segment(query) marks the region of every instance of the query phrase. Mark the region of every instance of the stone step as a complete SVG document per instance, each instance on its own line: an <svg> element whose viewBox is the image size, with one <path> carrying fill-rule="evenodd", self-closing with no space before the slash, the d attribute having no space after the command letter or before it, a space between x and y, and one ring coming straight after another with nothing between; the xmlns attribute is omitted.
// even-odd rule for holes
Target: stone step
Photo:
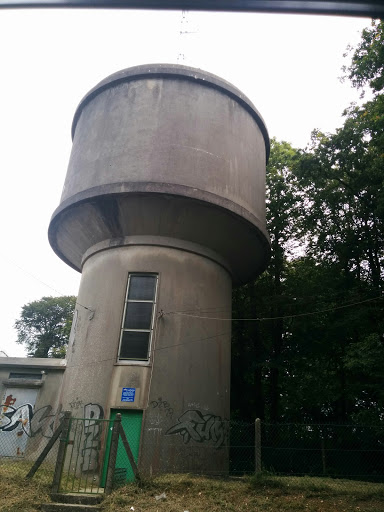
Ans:
<svg viewBox="0 0 384 512"><path fill-rule="evenodd" d="M103 493L94 494L80 493L55 493L50 495L53 502L68 504L98 505L103 499L104 495Z"/></svg>
<svg viewBox="0 0 384 512"><path fill-rule="evenodd" d="M41 505L41 510L45 512L101 512L101 507L96 505L77 504L65 503L50 503Z"/></svg>

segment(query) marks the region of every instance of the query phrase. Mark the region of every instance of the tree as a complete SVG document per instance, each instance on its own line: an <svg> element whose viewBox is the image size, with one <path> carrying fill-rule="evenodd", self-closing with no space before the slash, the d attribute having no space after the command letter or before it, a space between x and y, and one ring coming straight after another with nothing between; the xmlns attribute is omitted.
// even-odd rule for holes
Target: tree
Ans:
<svg viewBox="0 0 384 512"><path fill-rule="evenodd" d="M364 29L362 33L362 38L358 46L354 49L350 47L349 50L353 52L352 61L349 67L344 66L343 71L348 73L346 77L351 81L353 86L361 90L367 84L371 89L375 93L382 91L384 87L384 22L380 20L372 20L371 28Z"/></svg>
<svg viewBox="0 0 384 512"><path fill-rule="evenodd" d="M358 279L356 275L346 274L337 262L307 256L290 261L286 284L293 292L295 307L291 302L291 311L286 308L286 314L293 314L289 326L289 337L286 342L284 363L285 371L281 373L282 381L281 414L283 421L292 422L324 423L353 421L364 416L365 421L370 417L370 422L380 422L384 379L379 370L384 357L384 350L378 333L383 331L382 318L383 306L371 284Z"/></svg>
<svg viewBox="0 0 384 512"><path fill-rule="evenodd" d="M384 24L374 20L371 29L365 30L348 69L351 82L357 89L369 85L375 95L373 99L360 106L352 105L344 111L345 123L333 134L325 134L315 130L312 136L312 147L303 153L298 174L301 196L308 198L303 204L303 228L306 234L308 256L315 260L317 269L326 272L321 279L325 286L318 287L317 298L326 297L329 312L323 316L324 324L316 325L312 319L297 321L297 327L313 326L307 332L317 333L321 342L319 352L312 350L311 361L312 373L319 362L323 372L324 391L328 388L328 397L320 390L312 396L312 404L330 421L366 421L379 422L384 409L383 378L378 368L384 359L384 347L382 343L383 323L383 303L380 299L384 283L384 174L383 169L384 147ZM340 300L344 303L359 303L354 307L339 311L337 306ZM302 294L309 293L312 279L307 279ZM311 383L304 369L301 382ZM300 332L295 330L294 341L300 341ZM307 389L314 389L315 380ZM330 282L326 275L333 276ZM336 307L332 313L332 303Z"/></svg>
<svg viewBox="0 0 384 512"><path fill-rule="evenodd" d="M300 152L284 141L278 142L272 138L271 145L271 152L267 168L266 182L267 186L267 228L271 241L271 261L267 272L264 278L268 280L271 291L269 305L266 316L274 319L269 323L270 349L268 378L269 388L268 394L269 404L269 421L276 422L281 419L280 405L282 393L281 379L284 368L284 353L289 335L286 324L281 317L284 316L284 305L290 301L289 296L292 292L287 286L287 264L288 258L293 256L298 234L297 229L300 212L299 203L300 199L297 193L296 177L294 171L300 159Z"/></svg>
<svg viewBox="0 0 384 512"><path fill-rule="evenodd" d="M66 348L68 343L76 301L76 296L64 296L60 297L45 297L27 304L22 307L20 318L16 320L15 325L18 335L17 343L25 345L30 357L51 357L58 358L65 357Z"/></svg>
<svg viewBox="0 0 384 512"><path fill-rule="evenodd" d="M353 85L358 88L369 86L373 93L372 99L361 106L352 105L344 111L344 125L333 133L312 132L312 146L302 151L295 150L286 143L272 140L270 158L267 170L267 227L271 240L271 262L267 270L256 280L233 292L233 318L259 318L263 321L236 321L233 326L231 402L233 417L245 419L260 417L268 422L311 423L355 422L381 424L384 411L384 376L382 370L384 362L384 63L384 22L374 21L371 29L365 30L348 71Z"/></svg>
<svg viewBox="0 0 384 512"><path fill-rule="evenodd" d="M313 133L313 147L304 155L300 178L300 185L308 200L304 206L306 214L304 222L311 254L319 259L337 263L345 274L372 283L378 291L382 283L383 272L384 210L384 175L382 169L384 146L382 140L384 133L384 115L378 115L378 109L382 99L379 95L374 101L375 105L370 102L363 107L353 107L347 113L347 118L343 127L334 134L323 134L317 131Z"/></svg>
<svg viewBox="0 0 384 512"><path fill-rule="evenodd" d="M234 318L281 317L288 291L285 285L287 257L291 255L294 245L298 212L297 205L298 199L295 193L294 176L292 171L297 164L300 153L287 142L281 142L271 139L271 152L267 169L267 210L266 214L267 227L271 240L271 261L267 271L256 280L234 291L233 296L233 314ZM279 417L279 407L281 392L280 380L283 368L283 355L286 333L284 323L278 318L267 325L263 323L242 321L234 322L232 352L232 393L233 415L246 419L257 416L270 421L277 421Z"/></svg>

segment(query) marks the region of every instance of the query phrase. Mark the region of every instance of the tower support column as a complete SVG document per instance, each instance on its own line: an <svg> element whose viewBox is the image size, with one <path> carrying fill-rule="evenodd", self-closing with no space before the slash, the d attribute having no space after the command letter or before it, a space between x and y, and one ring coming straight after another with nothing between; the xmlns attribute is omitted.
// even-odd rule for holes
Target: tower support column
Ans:
<svg viewBox="0 0 384 512"><path fill-rule="evenodd" d="M87 404L101 417L109 417L112 411L142 411L140 466L145 473L176 470L202 470L210 462L217 468L227 463L227 438L230 407L230 327L232 285L230 275L219 258L215 262L213 253L202 255L183 241L167 241L168 246L132 245L113 246L107 249L99 246L89 252L83 268L74 327L68 351L68 366L66 371L63 400L64 408ZM147 354L145 347L137 352L141 358L136 359L129 346L130 337L123 348L124 333L128 332L138 344L134 334L146 332L144 324L127 323L127 312L131 306L134 314L140 318L142 305L148 310L153 307ZM126 293L130 281L140 287L140 278L155 277L156 283L153 303L128 298L132 292Z"/></svg>

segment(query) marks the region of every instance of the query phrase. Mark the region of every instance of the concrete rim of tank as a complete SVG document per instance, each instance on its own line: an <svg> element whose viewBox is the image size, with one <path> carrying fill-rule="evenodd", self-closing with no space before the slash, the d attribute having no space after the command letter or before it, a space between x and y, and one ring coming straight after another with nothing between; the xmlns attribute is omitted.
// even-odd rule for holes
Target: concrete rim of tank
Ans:
<svg viewBox="0 0 384 512"><path fill-rule="evenodd" d="M261 115L251 101L238 89L230 83L223 79L211 73L206 72L199 69L181 65L171 64L149 64L131 67L117 72L109 76L100 82L86 94L80 102L77 108L73 119L72 128L72 138L74 138L77 124L83 109L93 98L107 89L115 86L121 83L138 80L150 77L193 81L207 87L211 87L226 94L239 103L243 108L249 112L257 124L263 136L266 150L266 161L268 161L270 150L270 142L267 128Z"/></svg>
<svg viewBox="0 0 384 512"><path fill-rule="evenodd" d="M262 250L262 256L258 264L247 275L246 279L239 279L234 269L231 268L235 286L241 285L258 276L266 269L270 258L270 247L268 234L264 226L253 214L236 204L210 193L199 191L203 194L199 197L191 193L190 187L174 186L173 190L166 189L166 195L172 197L182 197L190 201L203 204L207 202L215 208L230 216L238 218L245 229L253 232L255 241ZM57 236L62 216L73 208L79 208L83 204L90 203L94 198L115 196L120 197L147 195L164 197L163 185L156 183L115 183L107 186L97 187L77 194L61 203L52 215L48 230L48 237L50 245L59 258L75 270L81 272L81 267L76 265L64 255L59 246Z"/></svg>

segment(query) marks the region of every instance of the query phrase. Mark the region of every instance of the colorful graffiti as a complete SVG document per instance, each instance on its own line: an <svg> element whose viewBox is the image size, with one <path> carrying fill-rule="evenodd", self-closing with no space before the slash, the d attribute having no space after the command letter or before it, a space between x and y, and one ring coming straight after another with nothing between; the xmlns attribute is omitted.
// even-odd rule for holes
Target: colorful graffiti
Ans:
<svg viewBox="0 0 384 512"><path fill-rule="evenodd" d="M0 433L1 437L0 450L0 456L12 456L23 457L27 446L28 439L40 436L47 439L51 438L55 429L59 423L61 416L61 408L54 412L49 404L34 411L34 405L36 398L37 390L31 389L22 390L16 389L6 391L3 402L0 407Z"/></svg>
<svg viewBox="0 0 384 512"><path fill-rule="evenodd" d="M188 444L192 440L200 443L207 442L213 443L215 448L219 448L226 444L227 442L229 426L229 422L220 418L222 417L209 414L204 414L198 410L188 410L178 418L178 423L168 429L165 435L172 435L179 434L182 436L184 444Z"/></svg>
<svg viewBox="0 0 384 512"><path fill-rule="evenodd" d="M10 432L14 430L21 425L23 430L30 438L32 434L31 431L31 426L30 421L33 415L33 408L31 404L25 404L17 408L10 406L6 406L6 412L1 413L0 422L0 430L6 432ZM3 412L5 408L3 405Z"/></svg>
<svg viewBox="0 0 384 512"><path fill-rule="evenodd" d="M52 414L52 407L49 405L43 407L33 412L33 406L28 403L22 405L16 408L10 405L6 402L1 406L2 410L0 416L0 431L6 432L10 432L16 429L17 427L21 427L24 433L29 437L33 437L39 434L45 437L49 438L53 435L55 419L61 419L61 408L56 412Z"/></svg>
<svg viewBox="0 0 384 512"><path fill-rule="evenodd" d="M32 403L24 403L18 407L14 407L16 400L11 394L6 396L4 402L0 407L0 432L7 433L13 437L7 439L5 447L5 438L2 443L4 446L0 451L0 455L13 456L11 455L23 456L26 445L25 439L20 445L21 440L15 441L25 434L29 439L40 435L46 438L51 438L57 425L58 426L63 413L61 405L55 412L51 405L44 406L34 411ZM89 403L84 406L81 433L70 432L77 438L76 443L82 459L82 471L94 471L98 465L98 457L101 446L101 438L102 426L100 421L104 416L103 408L99 404ZM83 402L77 399L76 406Z"/></svg>

